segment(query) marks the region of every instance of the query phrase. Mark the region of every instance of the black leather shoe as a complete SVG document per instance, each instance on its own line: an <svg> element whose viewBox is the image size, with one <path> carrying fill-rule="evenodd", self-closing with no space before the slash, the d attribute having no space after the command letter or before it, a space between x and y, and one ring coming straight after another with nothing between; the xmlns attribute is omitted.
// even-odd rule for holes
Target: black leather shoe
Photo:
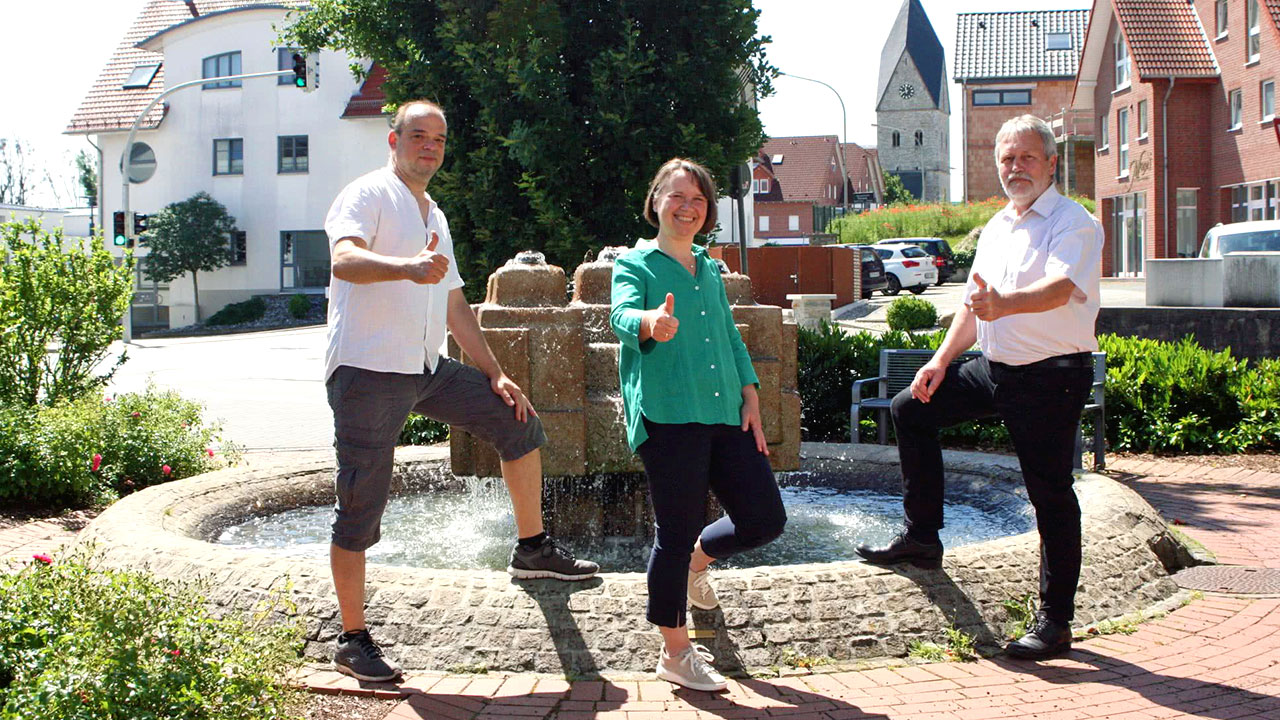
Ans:
<svg viewBox="0 0 1280 720"><path fill-rule="evenodd" d="M1049 618L1042 612L1038 612L1035 627L1021 638L1008 644L1005 652L1012 657L1036 660L1049 658L1071 650L1072 635L1069 625Z"/></svg>
<svg viewBox="0 0 1280 720"><path fill-rule="evenodd" d="M870 563L880 565L908 562L917 567L925 569L940 569L944 550L941 543L927 543L919 541L902 532L885 547L875 548L865 545L860 545L855 548L855 552Z"/></svg>

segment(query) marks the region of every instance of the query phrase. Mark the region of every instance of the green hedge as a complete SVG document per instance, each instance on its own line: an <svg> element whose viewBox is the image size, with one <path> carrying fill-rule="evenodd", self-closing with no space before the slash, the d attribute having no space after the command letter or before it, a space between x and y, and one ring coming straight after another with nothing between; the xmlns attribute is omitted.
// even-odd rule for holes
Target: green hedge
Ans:
<svg viewBox="0 0 1280 720"><path fill-rule="evenodd" d="M1108 353L1106 388L1107 447L1118 451L1164 453L1230 453L1280 450L1280 360L1268 359L1253 364L1233 358L1229 352L1209 352L1189 339L1177 343L1104 335L1099 337L1100 349ZM875 376L879 369L879 351L883 348L937 348L945 333L915 335L892 331L879 337L863 331L852 335L826 325L818 330L798 329L798 383L802 404L802 439L809 441L847 442L852 383L855 379ZM998 419L985 419L949 428L941 433L944 443L969 447L1011 449L1006 430ZM860 438L870 441L876 437L877 422L874 415L861 419Z"/></svg>
<svg viewBox="0 0 1280 720"><path fill-rule="evenodd" d="M913 331L933 328L938 323L938 316L937 311L933 303L922 298L910 297L899 297L890 304L886 314L886 320L890 330Z"/></svg>
<svg viewBox="0 0 1280 720"><path fill-rule="evenodd" d="M450 430L449 425L412 412L402 428L397 445L430 445L448 439Z"/></svg>
<svg viewBox="0 0 1280 720"><path fill-rule="evenodd" d="M238 454L234 448L222 453L217 452L219 426L203 424L200 404L181 398L177 393L148 387L144 392L122 394L114 398L92 393L77 400L46 407L0 406L0 506L78 507L104 503L147 486L206 472L221 467Z"/></svg>
<svg viewBox="0 0 1280 720"><path fill-rule="evenodd" d="M206 325L215 326L232 325L255 321L265 316L266 306L264 299L256 296L243 302L228 304L208 318L205 322Z"/></svg>
<svg viewBox="0 0 1280 720"><path fill-rule="evenodd" d="M278 622L293 614L277 594L250 619L233 612L216 618L205 603L206 585L168 582L140 572L98 568L85 554L62 559L36 556L20 571L0 575L0 720L118 720L183 718L189 720L274 720L286 717L294 692L283 681L297 661L302 628L295 622Z"/></svg>

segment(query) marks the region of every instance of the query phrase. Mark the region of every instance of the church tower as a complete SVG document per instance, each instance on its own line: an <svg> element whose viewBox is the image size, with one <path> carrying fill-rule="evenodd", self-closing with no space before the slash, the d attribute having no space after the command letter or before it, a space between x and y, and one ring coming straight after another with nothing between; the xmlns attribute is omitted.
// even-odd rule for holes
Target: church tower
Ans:
<svg viewBox="0 0 1280 720"><path fill-rule="evenodd" d="M904 185L916 198L929 202L947 202L950 198L949 145L949 110L947 75L943 48L919 0L905 0L882 50L878 77L876 107L877 119L877 146L880 163L886 172L900 177Z"/></svg>

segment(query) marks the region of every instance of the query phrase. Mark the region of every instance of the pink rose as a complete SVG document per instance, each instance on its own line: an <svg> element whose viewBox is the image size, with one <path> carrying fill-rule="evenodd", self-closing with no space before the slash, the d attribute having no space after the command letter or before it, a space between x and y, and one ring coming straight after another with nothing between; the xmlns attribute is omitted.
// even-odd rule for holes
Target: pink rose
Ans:
<svg viewBox="0 0 1280 720"><path fill-rule="evenodd" d="M162 472L165 476L169 476L172 472L172 468L166 464L161 467Z"/></svg>
<svg viewBox="0 0 1280 720"><path fill-rule="evenodd" d="M33 554L33 559L45 565L50 565L53 561L51 557L47 555L43 554Z"/></svg>
<svg viewBox="0 0 1280 720"><path fill-rule="evenodd" d="M98 453L95 453L92 458L90 466L91 468L91 472L97 472L101 465L102 459L102 455Z"/></svg>

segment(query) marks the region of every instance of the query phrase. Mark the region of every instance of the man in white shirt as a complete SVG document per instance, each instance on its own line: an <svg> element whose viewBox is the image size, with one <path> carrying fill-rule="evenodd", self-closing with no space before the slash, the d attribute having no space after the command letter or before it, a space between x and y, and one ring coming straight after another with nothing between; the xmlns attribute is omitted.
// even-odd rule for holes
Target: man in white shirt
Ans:
<svg viewBox="0 0 1280 720"><path fill-rule="evenodd" d="M388 135L390 163L350 183L333 202L324 224L331 243L332 275L325 385L335 422L337 504L331 539L331 568L344 627L334 659L337 669L364 681L395 679L401 672L370 637L364 619L365 551L380 539L380 521L388 499L396 440L411 410L465 430L495 445L513 505L518 538L507 571L517 578L588 579L598 572L598 564L576 559L543 532L540 448L546 441L541 422L524 392L502 371L462 291L447 220L425 189L444 159L448 125L442 108L428 101L411 101L400 106ZM478 369L448 358L443 352L447 329Z"/></svg>
<svg viewBox="0 0 1280 720"><path fill-rule="evenodd" d="M1052 184L1057 160L1054 135L1045 121L1027 114L1007 121L996 136L995 156L1001 183L1011 202L987 223L981 235L962 307L958 310L940 349L891 403L904 481L905 530L886 547L858 546L857 553L876 565L908 561L923 568L939 568L944 550L937 533L943 526L943 467L938 429L969 420L996 415L1004 420L1016 450L1041 537L1040 605L1034 629L1005 649L1011 656L1038 659L1058 654L1070 648L1075 595L1081 564L1080 508L1071 483L1076 427L1092 382L1092 352L1098 349L1093 327L1098 312L1103 234L1099 222L1077 203L1059 194ZM983 355L956 367L951 362L977 341Z"/></svg>

